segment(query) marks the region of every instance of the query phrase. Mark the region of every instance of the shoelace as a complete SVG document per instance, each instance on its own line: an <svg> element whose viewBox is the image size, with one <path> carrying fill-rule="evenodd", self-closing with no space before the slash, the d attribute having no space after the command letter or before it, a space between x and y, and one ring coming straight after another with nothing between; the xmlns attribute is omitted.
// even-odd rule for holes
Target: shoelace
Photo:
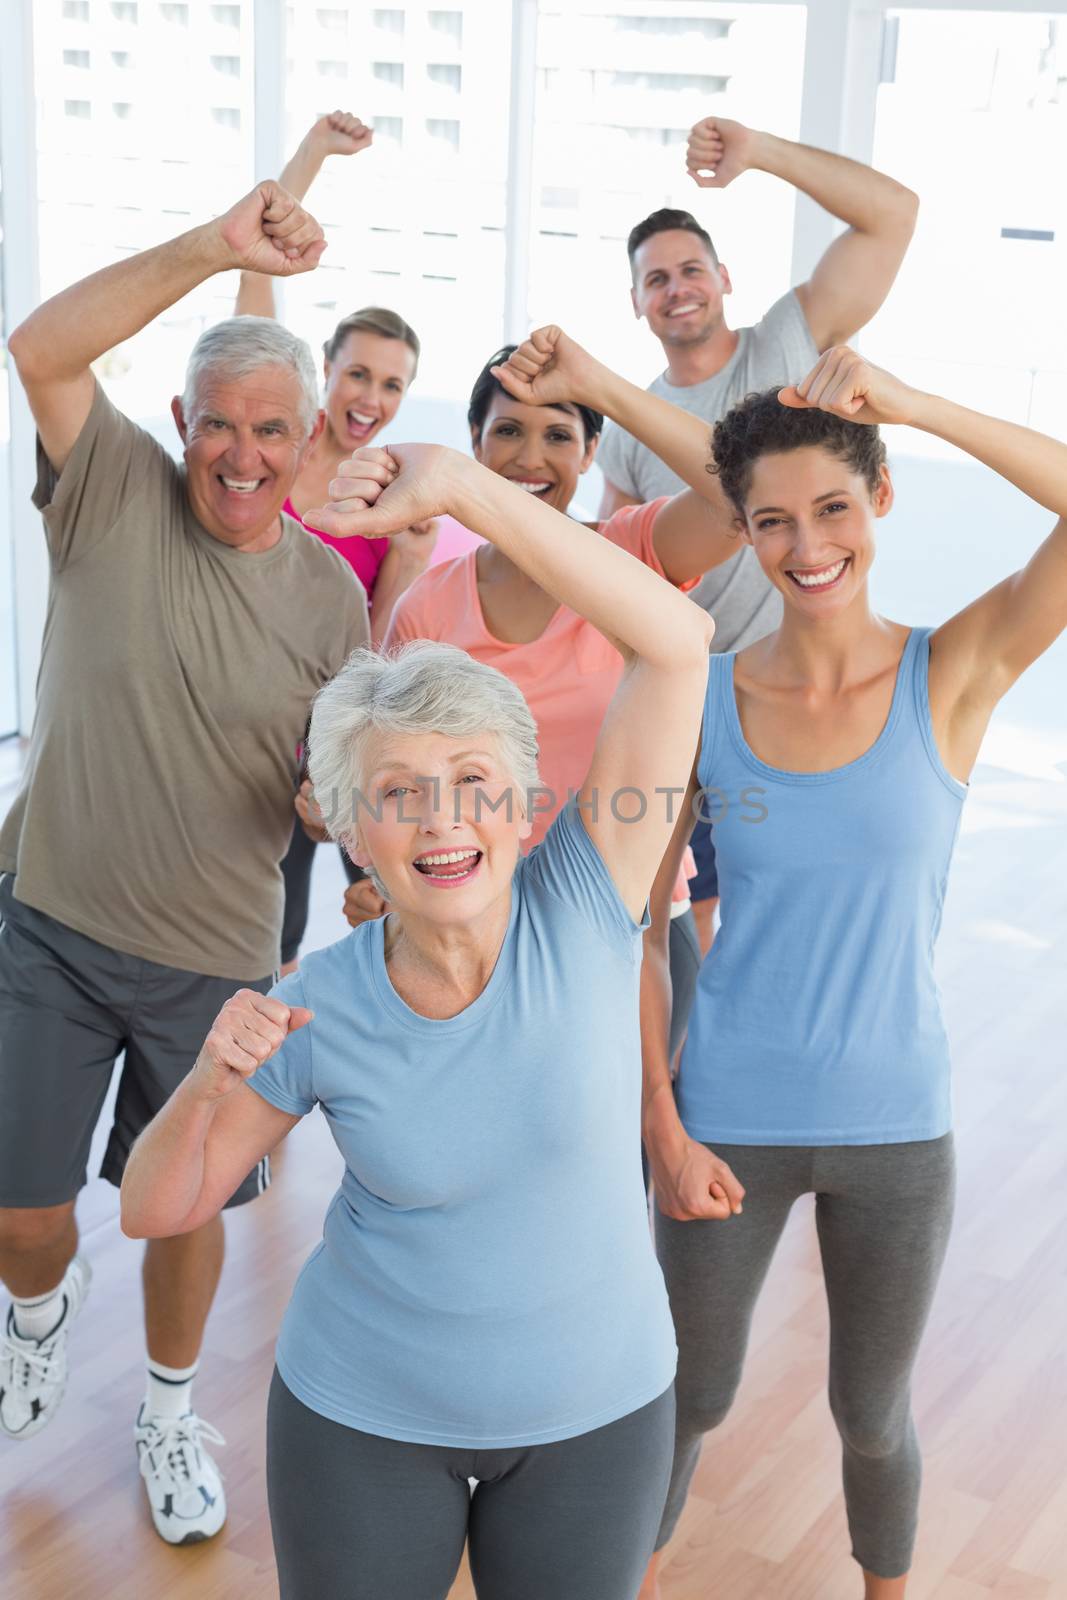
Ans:
<svg viewBox="0 0 1067 1600"><path fill-rule="evenodd" d="M56 1353L56 1342L51 1337L36 1348L27 1348L28 1342L5 1332L0 1338L0 1362L11 1362L12 1386L16 1391L29 1388L32 1380L47 1381L50 1377L50 1369Z"/></svg>
<svg viewBox="0 0 1067 1600"><path fill-rule="evenodd" d="M225 1445L225 1439L215 1428L195 1415L165 1419L151 1418L148 1425L152 1431L141 1455L140 1470L144 1478L169 1479L182 1486L194 1483L198 1464L197 1459L202 1443Z"/></svg>

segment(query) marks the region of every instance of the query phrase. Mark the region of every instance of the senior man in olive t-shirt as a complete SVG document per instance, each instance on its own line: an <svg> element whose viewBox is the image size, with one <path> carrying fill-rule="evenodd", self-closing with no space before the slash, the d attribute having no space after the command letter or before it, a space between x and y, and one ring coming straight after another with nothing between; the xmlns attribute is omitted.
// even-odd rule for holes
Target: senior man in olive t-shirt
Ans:
<svg viewBox="0 0 1067 1600"><path fill-rule="evenodd" d="M364 592L345 561L280 510L321 424L314 367L307 345L268 319L236 318L207 331L196 345L174 417L185 449L182 466L111 404L89 370L92 360L135 333L210 274L235 267L281 275L313 268L323 248L321 229L279 185L265 183L214 222L96 274L42 305L12 336L9 344L38 426L41 462L35 502L42 511L52 573L35 724L23 785L0 833L0 1272L13 1297L0 1338L0 1426L15 1439L28 1439L52 1418L66 1384L68 1332L88 1289L89 1265L78 1253L74 1206L115 1059L125 1057L102 1175L117 1186L133 1141L191 1067L221 1005L241 985L265 992L278 964L283 892L279 866L292 828L295 754L315 692L369 636ZM222 1483L204 1441L222 1442L192 1411L191 1382L223 1259L223 1231L221 1221L148 1246L143 1264L149 1382L134 1434L156 1531L171 1544L199 1542L217 1532L226 1516ZM263 1191L264 1163L236 1190L234 1204Z"/></svg>

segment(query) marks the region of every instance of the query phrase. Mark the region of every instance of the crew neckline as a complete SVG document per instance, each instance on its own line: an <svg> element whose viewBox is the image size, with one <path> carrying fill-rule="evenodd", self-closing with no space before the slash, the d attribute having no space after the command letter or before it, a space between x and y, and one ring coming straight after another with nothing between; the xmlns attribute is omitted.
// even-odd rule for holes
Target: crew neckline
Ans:
<svg viewBox="0 0 1067 1600"><path fill-rule="evenodd" d="M744 760L761 774L780 782L812 785L841 781L858 773L878 759L891 737L899 719L905 695L909 666L919 632L914 626L909 630L898 664L890 708L879 734L867 750L850 762L824 771L808 772L780 768L765 762L755 754L745 737L738 708L735 682L736 652L730 657L722 657L726 666L722 676L723 698L726 724L735 747Z"/></svg>
<svg viewBox="0 0 1067 1600"><path fill-rule="evenodd" d="M720 381L728 375L741 356L751 330L748 326L734 330L738 335L738 342L728 361L716 372L694 384L688 385L673 384L668 377L666 369L661 375L661 381L665 387L678 393L690 393Z"/></svg>
<svg viewBox="0 0 1067 1600"><path fill-rule="evenodd" d="M480 994L464 1009L451 1018L429 1018L415 1011L396 991L388 974L384 951L386 917L378 918L371 924L369 960L372 981L378 998L392 1018L410 1030L439 1037L444 1033L459 1032L479 1024L507 990L513 977L515 960L515 932L521 895L521 872L524 864L520 861L513 876L510 890L511 898L508 925L490 978Z"/></svg>

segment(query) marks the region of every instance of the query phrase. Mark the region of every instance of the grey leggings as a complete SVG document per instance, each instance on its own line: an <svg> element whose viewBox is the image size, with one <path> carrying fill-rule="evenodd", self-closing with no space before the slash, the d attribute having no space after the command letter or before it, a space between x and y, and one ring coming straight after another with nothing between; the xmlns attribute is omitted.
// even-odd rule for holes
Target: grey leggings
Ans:
<svg viewBox="0 0 1067 1600"><path fill-rule="evenodd" d="M320 1416L296 1399L275 1371L268 1407L268 1493L281 1600L445 1600L468 1542L471 1571L479 1600L635 1600L652 1549L669 1478L674 1431L673 1389L637 1411L599 1429L555 1443L507 1449L474 1450L400 1442L357 1431ZM471 1495L467 1479L478 1479Z"/></svg>
<svg viewBox="0 0 1067 1600"><path fill-rule="evenodd" d="M793 1203L802 1193L815 1193L817 1228L830 1315L829 1403L842 1440L844 1489L854 1556L864 1569L879 1577L898 1578L910 1568L917 1521L921 1461L910 1405L910 1379L947 1245L954 1197L954 1148L951 1134L937 1140L897 1144L808 1148L715 1145L747 1190L741 1215L726 1221L678 1222L656 1213L657 1246L671 1301L679 1347L675 1462L657 1549L669 1540L684 1504L705 1434L725 1420L739 1386L754 1306Z"/></svg>

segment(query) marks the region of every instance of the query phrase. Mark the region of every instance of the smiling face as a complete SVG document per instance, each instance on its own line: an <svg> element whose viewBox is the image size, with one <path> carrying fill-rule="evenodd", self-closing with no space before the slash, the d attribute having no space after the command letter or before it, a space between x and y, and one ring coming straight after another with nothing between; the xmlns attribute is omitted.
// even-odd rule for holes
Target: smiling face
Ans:
<svg viewBox="0 0 1067 1600"><path fill-rule="evenodd" d="M575 407L559 405L526 405L499 391L492 394L480 433L471 432L474 456L483 465L566 514L580 479L593 460L597 439L586 440L583 420Z"/></svg>
<svg viewBox="0 0 1067 1600"><path fill-rule="evenodd" d="M189 501L194 514L208 533L221 542L250 554L271 547L280 535L279 514L311 445L322 426L318 419L309 433L304 420L305 395L297 374L289 368L267 366L237 380L207 371L201 376L188 417L177 397L171 408L184 446Z"/></svg>
<svg viewBox="0 0 1067 1600"><path fill-rule="evenodd" d="M349 331L336 358L325 360L325 406L329 428L338 445L347 452L368 444L393 417L415 373L416 357L411 347L400 338L390 338L362 329Z"/></svg>
<svg viewBox="0 0 1067 1600"><path fill-rule="evenodd" d="M874 522L889 512L893 496L888 470L883 466L873 496L866 480L826 450L815 446L762 456L754 462L745 507L745 538L752 544L763 571L791 608L806 616L821 617L839 614L864 590L875 552Z"/></svg>
<svg viewBox="0 0 1067 1600"><path fill-rule="evenodd" d="M380 735L371 742L362 789L368 803L359 810L353 858L364 870L372 867L384 884L391 909L442 924L466 923L478 918L510 885L523 841L532 831L522 809L524 799L504 765L496 736L462 737L430 733L407 735Z"/></svg>
<svg viewBox="0 0 1067 1600"><path fill-rule="evenodd" d="M670 229L650 235L636 250L632 263L633 283L631 293L635 316L647 318L649 326L664 345L680 346L703 343L723 324L723 298L732 288L727 270L717 263L700 236L685 229Z"/></svg>

